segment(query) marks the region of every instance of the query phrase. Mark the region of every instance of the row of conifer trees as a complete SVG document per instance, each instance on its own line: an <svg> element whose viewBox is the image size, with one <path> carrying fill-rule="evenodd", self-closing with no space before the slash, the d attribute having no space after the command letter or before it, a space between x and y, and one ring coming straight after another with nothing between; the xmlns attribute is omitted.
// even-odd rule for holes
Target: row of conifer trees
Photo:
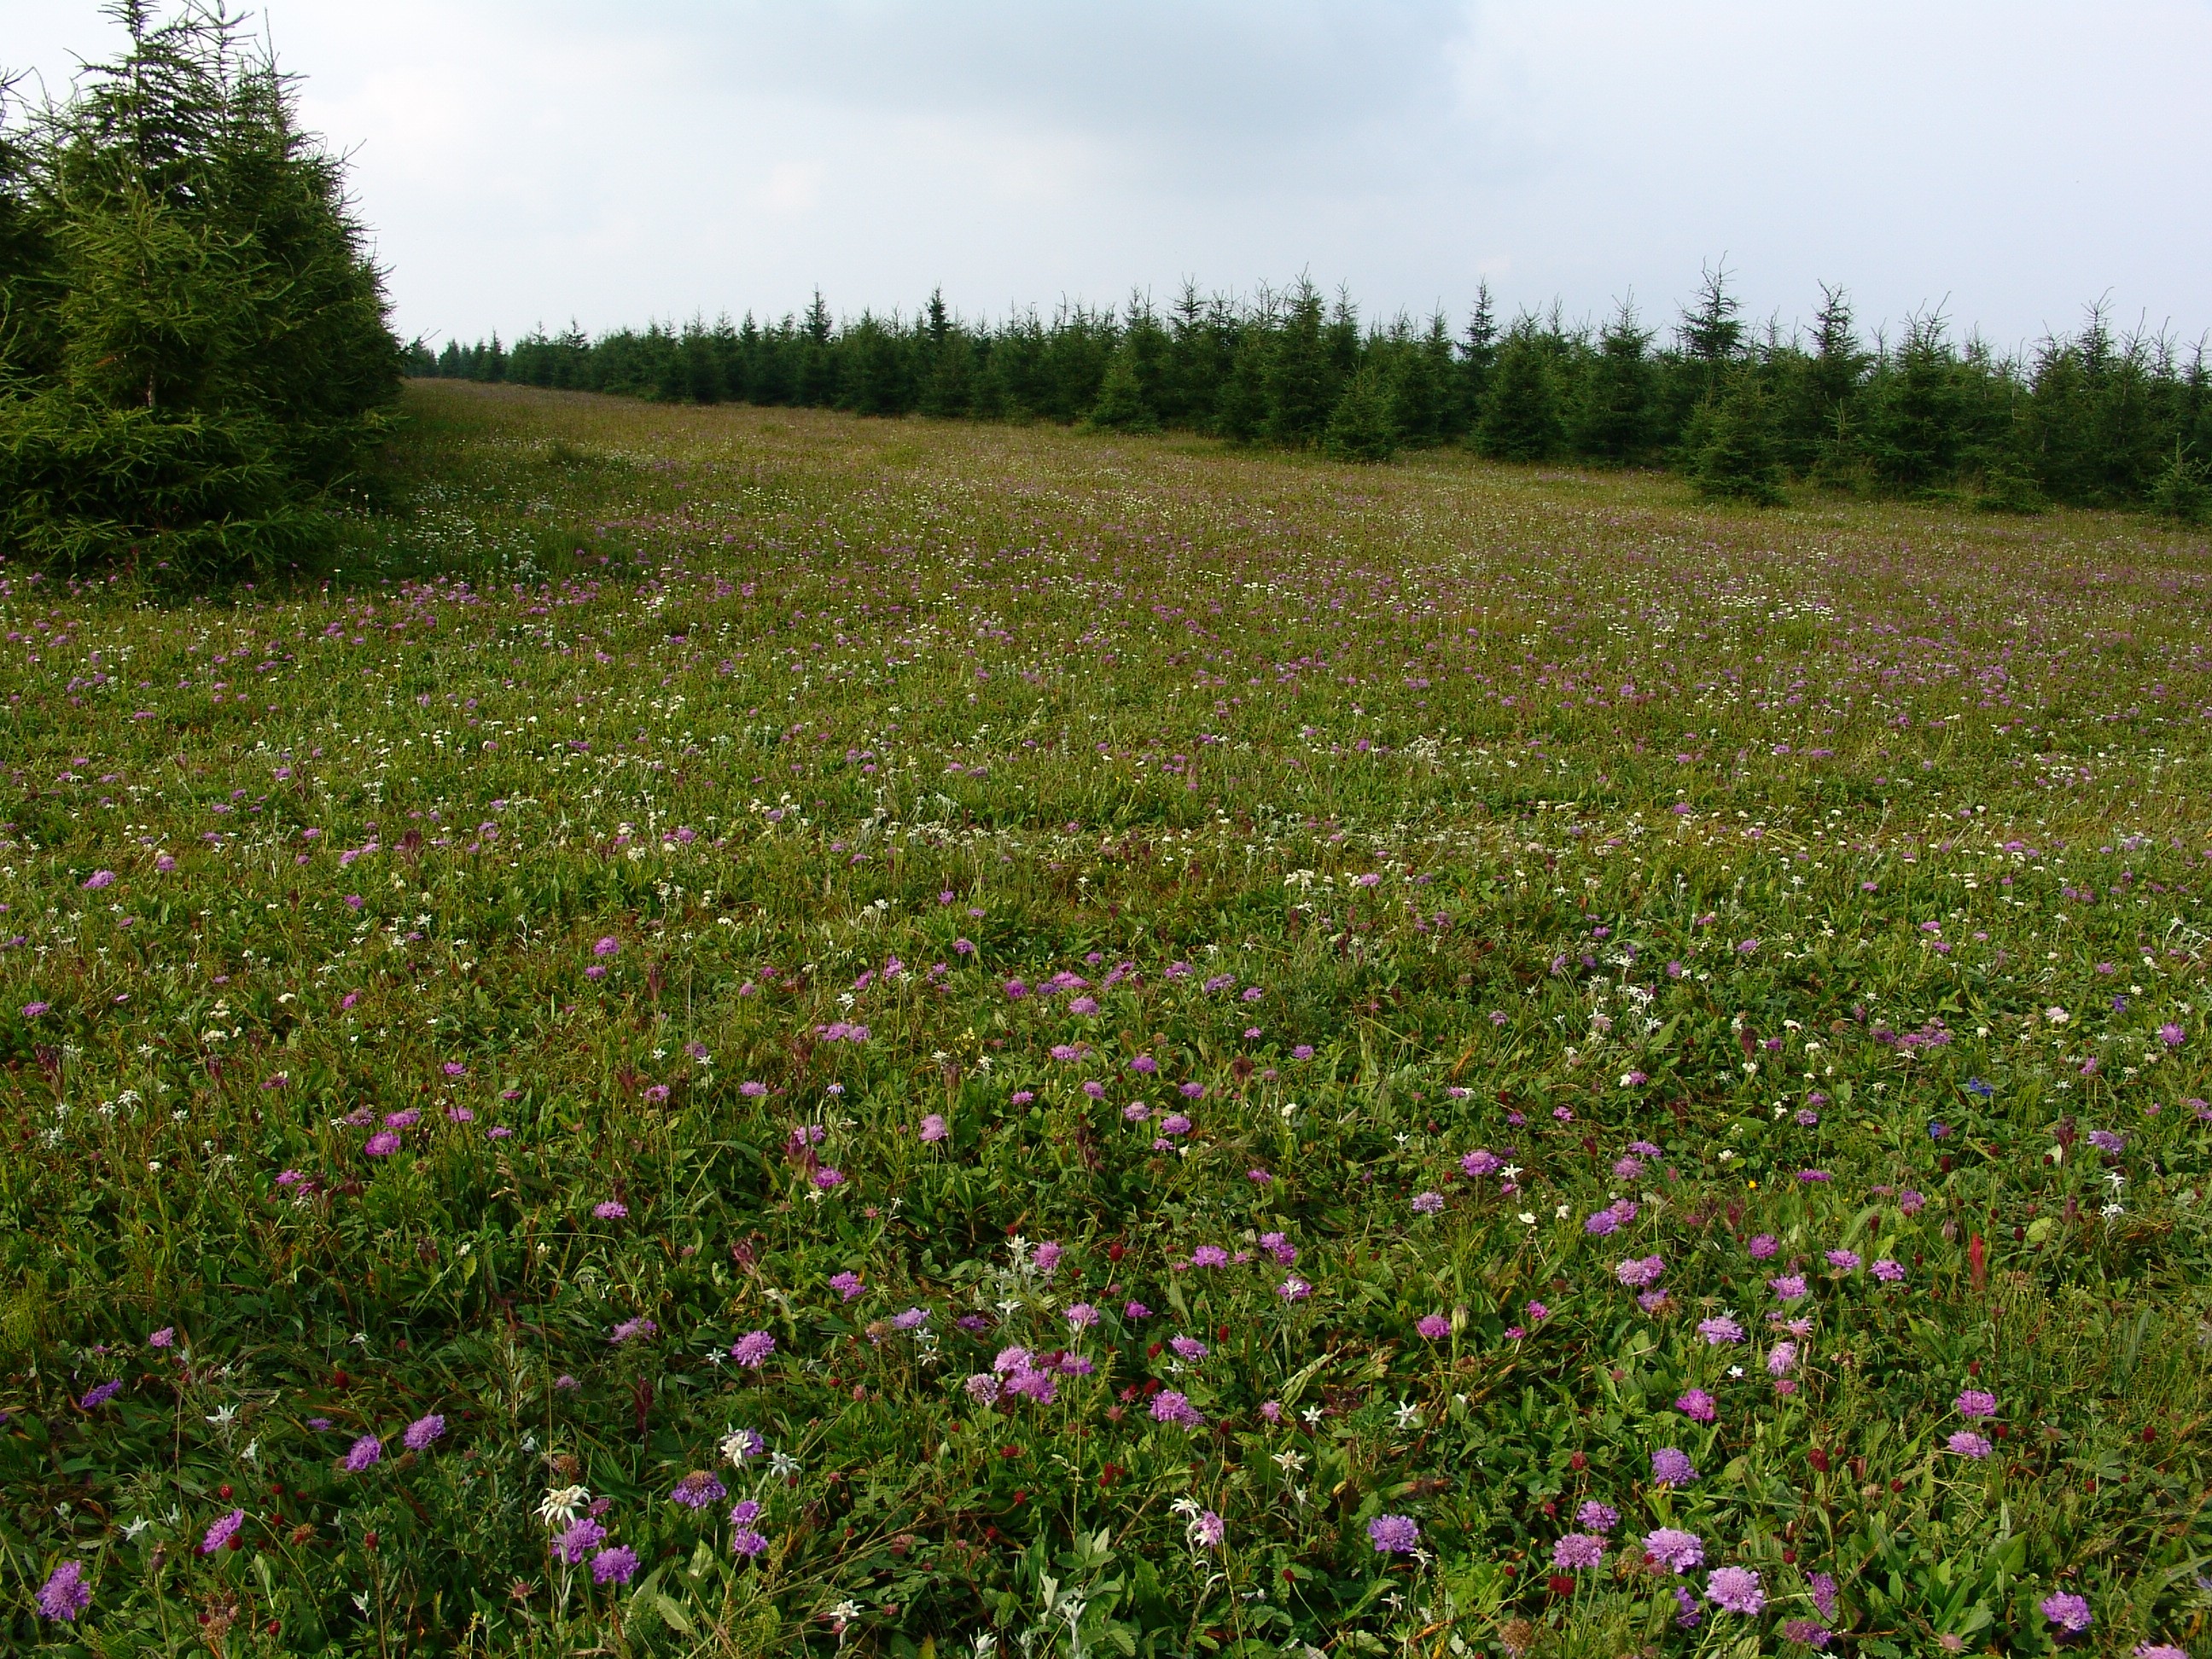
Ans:
<svg viewBox="0 0 2212 1659"><path fill-rule="evenodd" d="M1048 319L1030 312L993 325L963 322L935 295L913 316L836 320L818 294L803 316L618 331L592 339L577 331L410 351L413 374L608 392L668 401L833 407L869 415L1048 421L1134 432L1174 428L1380 462L1405 449L1465 442L1494 459L1678 467L1709 495L1775 501L1791 480L1907 495L1954 495L1994 508L2033 512L2047 503L2146 507L2201 520L2212 452L2212 368L2201 345L2185 353L2164 337L2118 335L2098 309L2077 332L2020 356L1955 339L1939 317L1916 318L1894 339L1863 338L1843 294L1829 289L1808 335L1748 327L1723 273L1711 270L1667 338L1626 305L1601 327L1528 313L1502 322L1486 288L1463 329L1439 316L1369 327L1346 297L1330 302L1307 280L1241 304L1187 287L1164 313L1141 297L1119 311L1066 306Z"/></svg>

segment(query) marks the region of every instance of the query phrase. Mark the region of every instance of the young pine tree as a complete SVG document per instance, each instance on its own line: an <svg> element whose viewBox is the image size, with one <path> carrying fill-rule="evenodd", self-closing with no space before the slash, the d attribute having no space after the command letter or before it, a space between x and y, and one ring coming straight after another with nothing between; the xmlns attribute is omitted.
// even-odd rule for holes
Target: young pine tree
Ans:
<svg viewBox="0 0 2212 1659"><path fill-rule="evenodd" d="M1553 381L1551 351L1533 322L1523 320L1510 331L1498 352L1495 370L1490 380L1475 435L1479 451L1492 459L1525 461L1547 459L1559 450L1563 434Z"/></svg>
<svg viewBox="0 0 2212 1659"><path fill-rule="evenodd" d="M1133 343L1125 338L1109 362L1097 398L1087 418L1094 428L1127 432L1152 432L1159 428L1158 417L1146 397Z"/></svg>
<svg viewBox="0 0 2212 1659"><path fill-rule="evenodd" d="M1390 390L1379 365L1370 361L1354 370L1332 414L1323 438L1324 452L1337 459L1373 463L1388 461L1397 451L1399 434Z"/></svg>
<svg viewBox="0 0 2212 1659"><path fill-rule="evenodd" d="M1321 295L1310 282L1303 277L1291 294L1280 326L1276 331L1266 380L1267 434L1275 442L1295 447L1310 443L1320 437L1332 408L1328 393L1330 374Z"/></svg>
<svg viewBox="0 0 2212 1659"><path fill-rule="evenodd" d="M1601 331L1597 356L1588 366L1572 436L1577 453L1618 465L1625 465L1643 458L1650 441L1652 371L1647 351L1653 334L1638 325L1632 301L1624 301L1618 314Z"/></svg>
<svg viewBox="0 0 2212 1659"><path fill-rule="evenodd" d="M1746 367L1734 374L1724 393L1699 422L1701 441L1696 450L1691 471L1696 492L1707 499L1745 501L1770 506L1782 501L1782 472L1774 442L1772 410L1759 375Z"/></svg>

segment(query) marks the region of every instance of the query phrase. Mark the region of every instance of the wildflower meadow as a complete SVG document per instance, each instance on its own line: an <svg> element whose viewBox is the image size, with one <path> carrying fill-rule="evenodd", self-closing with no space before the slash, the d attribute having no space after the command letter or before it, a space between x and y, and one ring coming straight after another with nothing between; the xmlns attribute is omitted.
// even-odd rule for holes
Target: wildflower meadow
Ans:
<svg viewBox="0 0 2212 1659"><path fill-rule="evenodd" d="M182 600L144 569L74 582L0 565L0 1646L58 1654L1165 1655L2197 1654L2212 1595L2207 881L2212 878L2212 559L2202 531L2078 510L2021 517L1835 496L1785 509L1702 505L1679 477L1498 466L1450 451L1368 467L1163 436L639 402L444 381L410 391L382 515L349 520L337 568Z"/></svg>

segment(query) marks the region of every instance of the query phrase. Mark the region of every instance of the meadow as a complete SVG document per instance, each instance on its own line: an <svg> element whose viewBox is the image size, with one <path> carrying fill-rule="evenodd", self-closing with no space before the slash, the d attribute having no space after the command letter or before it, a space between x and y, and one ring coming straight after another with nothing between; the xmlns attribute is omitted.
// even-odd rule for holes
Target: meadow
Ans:
<svg viewBox="0 0 2212 1659"><path fill-rule="evenodd" d="M410 388L383 514L352 521L339 571L179 601L141 572L72 583L0 565L0 1607L8 1650L96 1654L1296 1655L2201 1654L2212 1599L2206 881L2212 872L2212 552L2203 532L2083 510L2015 517L1832 496L1779 508L1702 505L1677 477L1492 465L1449 450L1367 468L1167 437L629 401L445 381Z"/></svg>

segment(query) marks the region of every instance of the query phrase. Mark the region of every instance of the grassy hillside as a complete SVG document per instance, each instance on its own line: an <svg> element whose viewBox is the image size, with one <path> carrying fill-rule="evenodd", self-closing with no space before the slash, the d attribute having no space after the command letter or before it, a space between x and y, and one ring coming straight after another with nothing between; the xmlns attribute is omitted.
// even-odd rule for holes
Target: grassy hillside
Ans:
<svg viewBox="0 0 2212 1659"><path fill-rule="evenodd" d="M2207 923L2212 565L2205 539L2086 513L2018 520L1893 506L1711 511L1675 478L1498 468L1449 455L1379 469L1224 453L1207 442L614 401L446 383L411 390L404 520L362 521L342 581L181 607L0 573L7 801L0 838L1 1589L10 1646L101 1652L1224 1653L2019 1652L2198 1643L2206 1605Z"/></svg>

